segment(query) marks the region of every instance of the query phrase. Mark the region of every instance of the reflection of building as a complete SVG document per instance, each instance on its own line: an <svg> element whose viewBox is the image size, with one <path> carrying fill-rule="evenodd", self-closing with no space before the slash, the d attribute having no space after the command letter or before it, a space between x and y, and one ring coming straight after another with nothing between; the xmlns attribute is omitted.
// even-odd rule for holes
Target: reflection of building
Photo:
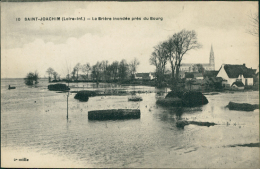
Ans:
<svg viewBox="0 0 260 169"><path fill-rule="evenodd" d="M253 85L253 78L255 74L256 70L257 69L248 68L244 65L246 64L241 65L237 65L223 64L220 69L218 74L217 77L222 77L222 78L227 80L227 83L231 85L235 82L237 81L241 81L245 86L249 85Z"/></svg>
<svg viewBox="0 0 260 169"><path fill-rule="evenodd" d="M199 64L203 66L204 70L208 71L213 70L215 70L215 65L214 56L213 47L211 46L210 56L209 61L210 62L205 64L201 63L185 63L181 64L180 71L189 72L196 72L198 71L198 67L195 65Z"/></svg>

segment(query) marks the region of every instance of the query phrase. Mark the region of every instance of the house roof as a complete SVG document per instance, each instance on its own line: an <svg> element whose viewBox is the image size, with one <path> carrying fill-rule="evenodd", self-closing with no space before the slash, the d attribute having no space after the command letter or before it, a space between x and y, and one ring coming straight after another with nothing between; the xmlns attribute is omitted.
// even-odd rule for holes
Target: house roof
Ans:
<svg viewBox="0 0 260 169"><path fill-rule="evenodd" d="M245 79L246 78L253 78L254 73L255 75L256 69L250 69L248 68L244 65L224 65L224 69L226 72L229 78L237 78L240 76L238 75L243 75Z"/></svg>
<svg viewBox="0 0 260 169"><path fill-rule="evenodd" d="M236 85L238 87L244 87L244 85L241 81L237 81L235 82L230 86Z"/></svg>
<svg viewBox="0 0 260 169"><path fill-rule="evenodd" d="M211 77L210 80L211 80L215 83L224 81L228 81L226 80L221 77Z"/></svg>
<svg viewBox="0 0 260 169"><path fill-rule="evenodd" d="M185 72L185 78L194 78L194 74L191 72Z"/></svg>
<svg viewBox="0 0 260 169"><path fill-rule="evenodd" d="M208 78L212 77L216 77L219 71L205 71L203 75L203 77L208 77Z"/></svg>
<svg viewBox="0 0 260 169"><path fill-rule="evenodd" d="M185 72L185 78L190 78L203 77L202 73L196 72Z"/></svg>
<svg viewBox="0 0 260 169"><path fill-rule="evenodd" d="M144 79L150 78L149 75L151 73L136 73L135 76L138 77L142 77Z"/></svg>

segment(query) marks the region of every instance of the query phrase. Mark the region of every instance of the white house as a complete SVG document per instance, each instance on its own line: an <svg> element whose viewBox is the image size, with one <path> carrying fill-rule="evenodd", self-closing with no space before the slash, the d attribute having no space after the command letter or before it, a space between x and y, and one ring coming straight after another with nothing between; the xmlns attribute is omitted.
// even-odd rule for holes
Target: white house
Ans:
<svg viewBox="0 0 260 169"><path fill-rule="evenodd" d="M241 81L245 86L249 85L253 85L253 77L255 73L256 69L251 69L246 67L245 64L241 65L237 65L223 64L220 69L217 75L217 77L221 77L226 80L227 80L227 84L232 85L233 83L237 81Z"/></svg>
<svg viewBox="0 0 260 169"><path fill-rule="evenodd" d="M155 78L154 73L136 73L135 75L135 79L149 80L153 80Z"/></svg>

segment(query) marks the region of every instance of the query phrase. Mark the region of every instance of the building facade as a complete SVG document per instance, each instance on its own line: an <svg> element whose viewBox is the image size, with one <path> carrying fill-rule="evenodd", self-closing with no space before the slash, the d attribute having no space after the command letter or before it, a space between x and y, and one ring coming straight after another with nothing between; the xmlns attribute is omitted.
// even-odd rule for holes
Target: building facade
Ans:
<svg viewBox="0 0 260 169"><path fill-rule="evenodd" d="M256 70L257 69L248 68L244 65L246 64L241 65L237 65L223 64L220 69L218 75L217 73L217 77L221 77L226 80L227 80L227 83L231 85L235 82L237 81L241 81L245 86L249 85L253 85L253 78L255 74Z"/></svg>
<svg viewBox="0 0 260 169"><path fill-rule="evenodd" d="M198 67L195 65L199 64L203 66L204 70L209 71L213 71L215 70L215 66L214 53L212 45L211 46L210 56L209 59L209 63L185 63L181 64L180 71L187 72L196 72L198 71Z"/></svg>

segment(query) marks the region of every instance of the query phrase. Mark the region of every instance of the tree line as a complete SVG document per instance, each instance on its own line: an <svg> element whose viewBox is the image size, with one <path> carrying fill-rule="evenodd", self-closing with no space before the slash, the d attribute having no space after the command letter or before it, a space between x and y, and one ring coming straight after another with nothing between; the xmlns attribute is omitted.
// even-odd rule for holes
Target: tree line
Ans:
<svg viewBox="0 0 260 169"><path fill-rule="evenodd" d="M90 80L94 81L98 84L100 81L109 82L113 82L117 81L122 82L128 79L134 79L135 74L138 66L140 63L137 58L134 58L133 60L128 63L125 59L123 59L119 62L117 61L113 61L110 65L108 60L98 61L93 65L92 66L88 63L84 64L78 63L73 67L72 71L67 74L66 79L67 80L79 81L80 76L85 80ZM48 73L50 82L52 78L55 80L60 80L60 76L52 67L48 68L46 72ZM83 74L79 74L80 70Z"/></svg>
<svg viewBox="0 0 260 169"><path fill-rule="evenodd" d="M150 64L155 66L156 67L156 71L155 72L157 85L158 87L162 87L164 82L165 82L165 75L166 67L167 63L170 63L171 73L171 78L170 82L174 88L175 87L176 87L180 78L179 75L182 60L185 55L189 51L193 49L197 49L202 47L201 46L197 40L197 35L195 31L193 30L191 31L183 30L177 33L176 33L170 37L166 40L156 45L150 57Z"/></svg>

